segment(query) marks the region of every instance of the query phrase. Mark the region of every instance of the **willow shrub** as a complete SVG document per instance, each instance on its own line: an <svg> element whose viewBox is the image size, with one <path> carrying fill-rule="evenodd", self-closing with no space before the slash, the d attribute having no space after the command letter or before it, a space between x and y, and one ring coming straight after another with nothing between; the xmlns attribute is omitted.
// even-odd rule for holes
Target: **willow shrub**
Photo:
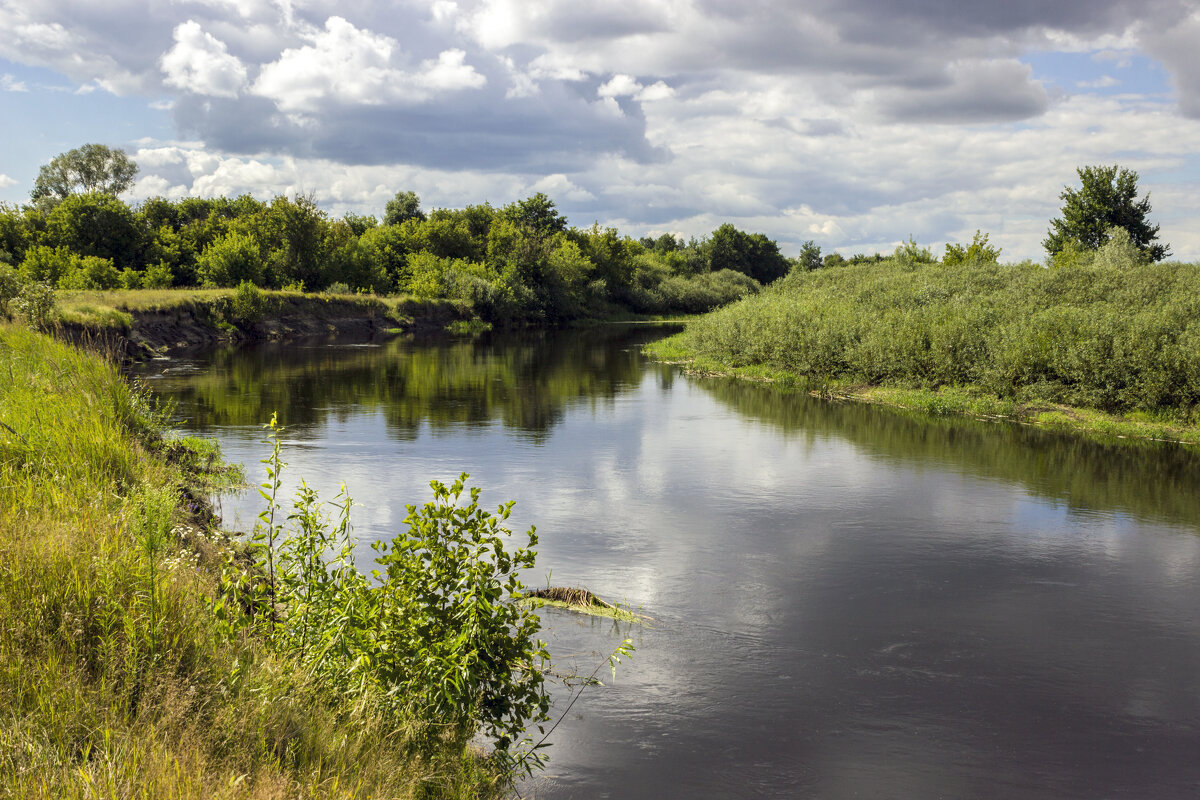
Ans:
<svg viewBox="0 0 1200 800"><path fill-rule="evenodd" d="M890 259L883 262L795 273L776 285L692 323L681 337L692 354L734 366L758 365L791 372L816 383L855 382L926 388L969 385L1017 401L1052 401L1116 411L1191 413L1200 397L1200 270L1192 264L1133 264L1105 261L1082 267L1048 269L1028 262L1012 265L972 261L952 266Z"/></svg>
<svg viewBox="0 0 1200 800"><path fill-rule="evenodd" d="M419 507L408 505L407 528L390 541L374 542L379 567L369 579L354 566L349 500L344 487L332 506L338 510L336 522L328 517L314 490L302 483L286 521L276 501L282 469L277 422L269 423L273 453L266 459L267 481L261 485L267 503L254 536L259 568L248 574L230 563L216 607L232 633L253 625L266 630L275 646L352 702L361 696L387 697L396 715L422 723L431 739L463 747L478 732L495 742L497 759L509 770L534 768L541 762L526 726L547 722L550 699L543 682L549 653L536 637L541 621L529 606L517 602L524 587L517 573L534 565L537 536L531 526L526 545L510 549L511 531L501 525L511 514L511 501L491 513L479 506L479 488L466 489L466 473L448 486L433 480L433 500ZM251 609L251 618L240 616L233 609Z"/></svg>

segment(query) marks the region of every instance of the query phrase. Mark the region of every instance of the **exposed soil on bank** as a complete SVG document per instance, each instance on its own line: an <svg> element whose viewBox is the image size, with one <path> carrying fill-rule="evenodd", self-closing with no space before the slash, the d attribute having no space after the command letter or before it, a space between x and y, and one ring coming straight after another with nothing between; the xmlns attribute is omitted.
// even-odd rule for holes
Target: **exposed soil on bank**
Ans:
<svg viewBox="0 0 1200 800"><path fill-rule="evenodd" d="M135 360L223 342L257 341L330 336L350 336L364 340L396 333L431 333L441 331L453 322L464 319L464 312L448 302L407 300L385 302L379 299L269 292L265 309L256 320L241 319L233 312L228 297L182 297L174 303L147 307L117 300L111 305L115 312L102 318L68 318L58 324L58 337L80 345L99 345Z"/></svg>

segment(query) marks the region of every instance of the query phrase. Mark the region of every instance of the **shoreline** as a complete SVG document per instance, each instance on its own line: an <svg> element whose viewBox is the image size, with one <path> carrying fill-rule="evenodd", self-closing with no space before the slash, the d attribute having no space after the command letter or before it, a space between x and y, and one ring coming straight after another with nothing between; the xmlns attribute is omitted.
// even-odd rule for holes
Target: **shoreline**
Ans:
<svg viewBox="0 0 1200 800"><path fill-rule="evenodd" d="M235 290L145 290L60 292L61 315L56 327L56 336L79 346L98 341L127 358L139 361L175 351L227 342L270 341L326 335L351 335L366 338L392 333L426 333L445 330L450 325L468 320L469 313L448 301L356 295L337 295L258 290L251 308L240 307Z"/></svg>
<svg viewBox="0 0 1200 800"><path fill-rule="evenodd" d="M654 361L681 367L685 373L702 377L724 377L772 384L786 391L803 393L815 398L835 401L867 403L930 416L957 416L986 422L1025 425L1095 439L1182 445L1200 445L1200 426L1183 424L1138 412L1120 415L1093 409L1050 403L1025 403L996 397L975 386L946 386L934 389L872 385L848 380L818 383L807 376L757 365L735 366L693 356L672 336L645 346L643 352Z"/></svg>

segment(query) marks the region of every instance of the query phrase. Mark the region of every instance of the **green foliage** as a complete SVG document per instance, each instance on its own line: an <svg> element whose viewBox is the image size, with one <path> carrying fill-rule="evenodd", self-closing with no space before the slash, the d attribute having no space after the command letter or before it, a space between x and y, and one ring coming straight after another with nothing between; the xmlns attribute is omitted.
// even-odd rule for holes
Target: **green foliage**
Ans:
<svg viewBox="0 0 1200 800"><path fill-rule="evenodd" d="M898 262L906 264L929 264L937 261L930 248L919 246L910 234L909 240L898 246L892 257Z"/></svg>
<svg viewBox="0 0 1200 800"><path fill-rule="evenodd" d="M27 282L43 282L53 286L57 284L62 277L74 270L80 258L66 247L51 248L45 245L37 245L28 250L19 268L20 277Z"/></svg>
<svg viewBox="0 0 1200 800"><path fill-rule="evenodd" d="M52 328L57 316L57 303L53 288L48 283L34 280L24 283L16 296L10 303L10 309L34 331L47 331Z"/></svg>
<svg viewBox="0 0 1200 800"><path fill-rule="evenodd" d="M262 282L264 270L262 256L257 241L247 234L230 233L215 240L204 251L197 260L197 275L205 286L222 287L232 287L247 281L257 284Z"/></svg>
<svg viewBox="0 0 1200 800"><path fill-rule="evenodd" d="M510 222L535 234L544 237L565 231L567 226L567 220L557 210L554 202L543 193L539 192L529 197L505 206L497 215L500 219Z"/></svg>
<svg viewBox="0 0 1200 800"><path fill-rule="evenodd" d="M230 308L234 319L244 324L253 324L261 321L267 311L268 299L264 292L252 283L244 280L237 287L230 301Z"/></svg>
<svg viewBox="0 0 1200 800"><path fill-rule="evenodd" d="M160 262L147 266L142 276L141 288L152 289L162 289L169 288L173 285L174 277L170 267L164 260Z"/></svg>
<svg viewBox="0 0 1200 800"><path fill-rule="evenodd" d="M768 238L723 225L710 240L684 242L667 233L645 246L610 227L570 228L549 197L540 193L497 210L486 203L459 209L438 209L425 217L414 194L401 192L384 224L353 214L331 221L312 196L276 197L268 204L245 195L235 198L148 199L134 212L117 198L100 194L70 195L47 212L0 207L0 263L20 261L22 278L81 288L236 287L245 280L259 287L319 291L335 283L353 292L408 294L455 301L458 312L498 326L562 322L588 316L604 316L624 309L665 311L704 308L744 293L751 284L699 277L731 267L761 282L783 275L791 265ZM111 260L117 277L95 262L82 263L86 256Z"/></svg>
<svg viewBox="0 0 1200 800"><path fill-rule="evenodd" d="M87 194L98 193L115 196L121 194L131 186L138 169L136 163L121 149L114 149L98 144L86 144L81 147L56 156L50 163L42 166L36 179L30 198L36 201L43 198L66 199L69 195L79 193Z"/></svg>
<svg viewBox="0 0 1200 800"><path fill-rule="evenodd" d="M92 256L85 256L81 258L74 257L71 267L59 277L58 287L63 289L86 290L105 290L117 288L122 283L122 277L111 260Z"/></svg>
<svg viewBox="0 0 1200 800"><path fill-rule="evenodd" d="M803 244L799 255L796 260L796 268L805 271L809 271L821 268L824 266L821 254L821 249L813 240L807 240Z"/></svg>
<svg viewBox="0 0 1200 800"><path fill-rule="evenodd" d="M434 499L421 507L408 506L408 532L387 543L376 543L379 610L389 647L377 648L381 655L375 668L384 684L395 687L432 718L452 721L465 741L478 727L504 752L520 740L529 721L545 722L550 701L544 686L545 644L533 638L539 629L538 617L518 602L523 586L517 573L534 566L536 537L533 527L526 533L528 545L510 551L506 543L512 532L501 525L511 515L512 503L500 506L494 515L479 507L479 489L469 489L469 503L460 503L467 475L463 474L450 487L433 480Z"/></svg>
<svg viewBox="0 0 1200 800"><path fill-rule="evenodd" d="M425 221L426 215L421 211L419 197L412 191L400 191L386 204L383 220L383 225L398 225L408 220Z"/></svg>
<svg viewBox="0 0 1200 800"><path fill-rule="evenodd" d="M958 265L968 262L998 262L1001 251L1001 248L991 246L988 242L989 236L977 230L974 234L971 245L964 247L963 245L947 243L942 262L944 266Z"/></svg>
<svg viewBox="0 0 1200 800"><path fill-rule="evenodd" d="M322 800L360 798L500 797L505 783L493 765L429 734L431 727L395 713L394 701L365 689L350 703L282 648L271 647L254 627L230 637L212 611L215 575L225 561L250 583L254 572L235 542L201 524L203 504L193 493L197 465L214 461L214 448L161 439L163 419L115 365L45 336L12 326L0 326L0 553L0 719L0 796L33 798L168 797L189 800L300 797Z"/></svg>
<svg viewBox="0 0 1200 800"><path fill-rule="evenodd" d="M1109 227L1107 241L1094 252L1093 265L1098 268L1109 269L1131 269L1147 265L1149 256L1133 242L1128 230L1117 227Z"/></svg>
<svg viewBox="0 0 1200 800"><path fill-rule="evenodd" d="M954 270L893 260L790 275L786 282L692 323L683 336L689 351L732 367L756 365L797 375L817 386L834 381L917 388L969 385L1016 402L1058 402L1116 412L1132 411L1190 413L1200 404L1200 373L1191 366L1200 362L1200 276L1193 265L1148 265L1130 272L1130 250L1120 253L1117 242L1104 264L1079 264L1069 269L1047 269L1031 264L1003 266L990 262L965 262Z"/></svg>
<svg viewBox="0 0 1200 800"><path fill-rule="evenodd" d="M524 731L528 724L545 722L550 702L544 684L546 645L536 638L540 619L519 601L523 587L518 572L534 566L536 537L533 527L526 533L527 545L509 549L510 530L502 526L511 514L512 502L501 506L492 514L479 507L479 489L466 490L466 473L449 486L432 481L433 500L420 507L408 506L407 530L390 541L373 543L379 567L369 580L353 566L349 500L344 489L336 500L338 522L330 523L315 491L302 483L285 524L278 501L282 470L277 417L268 424L273 453L264 460L268 477L259 490L266 503L251 541L264 578L256 585L227 564L223 593L214 603L230 633L265 624L275 647L322 678L335 691L353 701L383 692L397 713L412 714L436 726L436 737L452 739L461 748L478 732L487 736L510 763L520 763L531 741ZM237 622L236 608L253 608L253 617Z"/></svg>
<svg viewBox="0 0 1200 800"><path fill-rule="evenodd" d="M786 259L780 254L777 244L762 234L748 234L725 222L714 231L708 242L709 269L715 272L728 269L744 273L763 284L769 283L788 273L790 266Z"/></svg>
<svg viewBox="0 0 1200 800"><path fill-rule="evenodd" d="M7 316L9 303L16 298L22 288L23 282L14 268L6 263L0 263L0 316Z"/></svg>
<svg viewBox="0 0 1200 800"><path fill-rule="evenodd" d="M1081 182L1080 189L1065 186L1059 198L1063 200L1062 217L1053 219L1043 245L1051 258L1064 249L1069 241L1075 241L1086 250L1096 250L1108 241L1110 230L1115 227L1126 230L1133 245L1142 252L1146 262L1158 262L1170 255L1169 245L1154 242L1158 237L1159 225L1149 225L1147 217L1151 210L1149 194L1138 200L1137 172L1114 165L1079 167L1077 173Z"/></svg>
<svg viewBox="0 0 1200 800"><path fill-rule="evenodd" d="M42 244L66 248L79 255L109 259L120 268L137 266L141 235L133 213L127 205L112 195L95 193L69 195L47 215L45 232L41 238Z"/></svg>

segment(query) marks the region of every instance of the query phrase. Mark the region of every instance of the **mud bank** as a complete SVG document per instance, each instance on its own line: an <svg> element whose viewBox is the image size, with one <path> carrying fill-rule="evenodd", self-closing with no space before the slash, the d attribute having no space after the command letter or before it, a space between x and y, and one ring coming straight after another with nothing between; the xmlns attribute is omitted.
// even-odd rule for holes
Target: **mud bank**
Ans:
<svg viewBox="0 0 1200 800"><path fill-rule="evenodd" d="M367 297L349 297L263 292L261 307L248 311L237 307L228 294L181 296L151 305L141 304L136 296L112 297L101 311L89 304L82 313L67 314L57 327L58 337L80 345L99 344L128 358L137 359L223 342L276 340L322 336L350 336L365 339L397 333L428 333L443 330L446 326L467 316L449 302Z"/></svg>

